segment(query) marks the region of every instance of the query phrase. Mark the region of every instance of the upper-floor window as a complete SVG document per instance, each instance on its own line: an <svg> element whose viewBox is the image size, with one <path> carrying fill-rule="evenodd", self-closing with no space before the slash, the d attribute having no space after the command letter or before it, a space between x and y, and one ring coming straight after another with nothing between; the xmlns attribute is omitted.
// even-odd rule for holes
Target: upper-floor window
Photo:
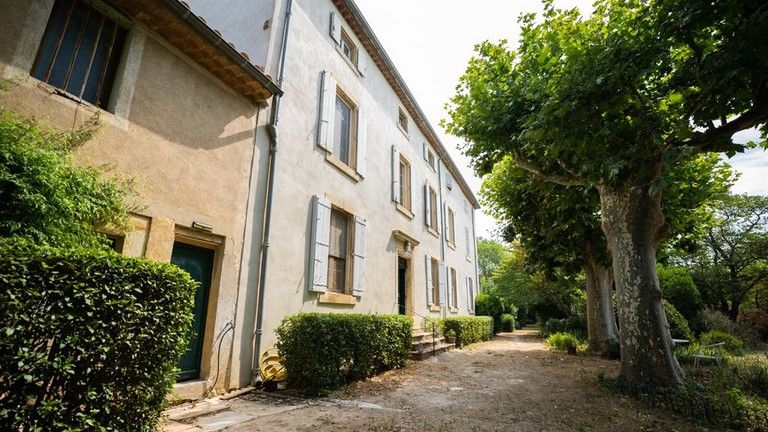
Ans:
<svg viewBox="0 0 768 432"><path fill-rule="evenodd" d="M398 114L398 125L404 133L408 134L408 126L409 128L408 118L407 114L401 109L399 109Z"/></svg>
<svg viewBox="0 0 768 432"><path fill-rule="evenodd" d="M56 0L32 71L32 76L75 96L100 107L106 109L108 104L119 61L127 33L126 29L104 12L81 0Z"/></svg>
<svg viewBox="0 0 768 432"><path fill-rule="evenodd" d="M342 54L355 66L359 65L358 64L358 49L357 47L347 33L343 30L341 30L340 39L340 46Z"/></svg>
<svg viewBox="0 0 768 432"><path fill-rule="evenodd" d="M436 170L437 169L436 164L436 158L435 154L427 144L425 142L425 147L424 156L427 163L432 170Z"/></svg>
<svg viewBox="0 0 768 432"><path fill-rule="evenodd" d="M355 164L355 159L353 155L355 149L353 136L354 126L353 124L356 120L356 113L355 106L346 98L337 91L335 104L334 129L333 153L341 162L353 168Z"/></svg>
<svg viewBox="0 0 768 432"><path fill-rule="evenodd" d="M435 234L438 230L438 203L436 190L431 186L427 184L425 187L425 208L426 212L425 217L427 226L432 229Z"/></svg>
<svg viewBox="0 0 768 432"><path fill-rule="evenodd" d="M410 163L400 154L399 167L399 186L400 190L399 197L399 204L409 211L412 209L411 190L411 170Z"/></svg>
<svg viewBox="0 0 768 432"><path fill-rule="evenodd" d="M334 77L329 72L325 71L321 75L320 112L317 127L317 145L325 150L326 161L354 180L359 182L365 175L366 147L367 130L366 125L366 118L360 107L338 86Z"/></svg>
<svg viewBox="0 0 768 432"><path fill-rule="evenodd" d="M449 207L447 210L447 242L455 247L456 242L455 229L455 215L454 211Z"/></svg>

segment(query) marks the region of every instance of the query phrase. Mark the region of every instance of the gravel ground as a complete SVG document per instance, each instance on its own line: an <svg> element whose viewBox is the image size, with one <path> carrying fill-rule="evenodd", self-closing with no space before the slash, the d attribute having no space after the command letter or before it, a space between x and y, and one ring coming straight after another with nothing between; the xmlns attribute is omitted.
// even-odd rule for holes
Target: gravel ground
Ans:
<svg viewBox="0 0 768 432"><path fill-rule="evenodd" d="M366 381L355 383L332 394L328 398L303 404L288 412L261 417L226 429L233 431L577 431L706 431L695 427L673 413L648 409L631 399L610 394L597 384L596 377L601 372L609 376L617 375L618 362L585 355L572 356L548 351L538 337L536 329L523 329L513 333L501 334L493 340L443 354L436 361L410 362L405 369L392 371Z"/></svg>

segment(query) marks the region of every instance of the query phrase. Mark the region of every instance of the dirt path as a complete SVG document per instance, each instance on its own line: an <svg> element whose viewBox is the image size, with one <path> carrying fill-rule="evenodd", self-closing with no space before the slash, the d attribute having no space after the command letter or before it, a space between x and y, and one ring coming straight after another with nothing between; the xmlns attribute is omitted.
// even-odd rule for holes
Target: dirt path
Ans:
<svg viewBox="0 0 768 432"><path fill-rule="evenodd" d="M300 404L292 410L255 419L227 429L233 431L516 431L700 431L669 412L652 411L629 399L611 395L596 384L596 377L600 371L611 377L617 373L618 362L587 356L572 356L548 351L538 338L536 330L524 329L511 334L503 334L491 341L441 355L437 361L412 362L403 370L392 371L364 382L358 382L331 395L329 399L319 403ZM264 396L255 396L262 404Z"/></svg>

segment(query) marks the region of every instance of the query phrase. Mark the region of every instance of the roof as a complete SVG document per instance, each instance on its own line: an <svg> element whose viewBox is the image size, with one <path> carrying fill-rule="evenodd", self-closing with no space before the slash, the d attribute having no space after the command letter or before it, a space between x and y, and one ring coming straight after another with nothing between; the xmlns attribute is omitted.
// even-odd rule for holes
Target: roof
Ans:
<svg viewBox="0 0 768 432"><path fill-rule="evenodd" d="M218 32L210 28L201 17L194 14L185 3L178 0L110 0L111 3L136 21L141 23L159 35L236 91L253 100L260 106L266 106L269 98L275 94L282 94L281 89L259 67L252 64L245 55L238 52L233 45L224 40Z"/></svg>
<svg viewBox="0 0 768 432"><path fill-rule="evenodd" d="M413 119L432 147L445 164L449 172L456 178L460 188L474 207L479 210L480 206L474 194L432 127L399 73L360 10L353 0L332 0L335 5L368 52Z"/></svg>

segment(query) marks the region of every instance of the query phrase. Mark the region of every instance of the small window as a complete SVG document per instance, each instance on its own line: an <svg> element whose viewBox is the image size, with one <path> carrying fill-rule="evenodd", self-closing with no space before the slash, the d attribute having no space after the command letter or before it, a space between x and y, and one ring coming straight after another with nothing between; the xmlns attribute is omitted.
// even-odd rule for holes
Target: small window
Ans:
<svg viewBox="0 0 768 432"><path fill-rule="evenodd" d="M353 132L356 126L356 110L354 105L337 90L335 107L334 128L333 153L340 161L349 166L354 168L355 162L355 148L353 136Z"/></svg>
<svg viewBox="0 0 768 432"><path fill-rule="evenodd" d="M448 208L447 215L447 236L448 234L447 240L449 243L455 246L456 242L455 235L455 215L454 211L450 208Z"/></svg>
<svg viewBox="0 0 768 432"><path fill-rule="evenodd" d="M124 246L124 242L125 238L123 236L113 235L106 235L107 245L113 250L118 253L122 254Z"/></svg>
<svg viewBox="0 0 768 432"><path fill-rule="evenodd" d="M351 238L350 233L352 230L350 227L351 219L348 214L333 208L331 214L329 249L328 272L328 289L333 292L348 293L348 277L351 273L349 255Z"/></svg>
<svg viewBox="0 0 768 432"><path fill-rule="evenodd" d="M353 65L358 66L358 50L356 46L347 33L342 29L341 34L340 48L342 53Z"/></svg>
<svg viewBox="0 0 768 432"><path fill-rule="evenodd" d="M458 307L458 300L457 277L456 268L450 268L451 297L452 301L451 303L453 307Z"/></svg>
<svg viewBox="0 0 768 432"><path fill-rule="evenodd" d="M427 161L429 166L434 170L436 170L436 158L434 153L430 150L428 150L427 157Z"/></svg>
<svg viewBox="0 0 768 432"><path fill-rule="evenodd" d="M399 185L400 189L399 198L399 204L410 211L412 210L411 189L411 169L410 164L401 154L399 165Z"/></svg>
<svg viewBox="0 0 768 432"><path fill-rule="evenodd" d="M398 124L400 128L401 128L403 132L408 133L408 126L409 128L408 118L407 114L401 109L399 109L398 118Z"/></svg>
<svg viewBox="0 0 768 432"><path fill-rule="evenodd" d="M56 0L32 72L32 76L103 109L107 108L113 83L126 36L126 29L101 11L91 6L83 0Z"/></svg>
<svg viewBox="0 0 768 432"><path fill-rule="evenodd" d="M430 186L429 189L429 197L428 197L430 205L430 225L433 229L437 230L438 224L438 214L437 199L437 195L435 189Z"/></svg>
<svg viewBox="0 0 768 432"><path fill-rule="evenodd" d="M440 305L440 290L439 281L440 277L439 264L438 260L434 258L431 258L431 267L432 293L433 305Z"/></svg>

